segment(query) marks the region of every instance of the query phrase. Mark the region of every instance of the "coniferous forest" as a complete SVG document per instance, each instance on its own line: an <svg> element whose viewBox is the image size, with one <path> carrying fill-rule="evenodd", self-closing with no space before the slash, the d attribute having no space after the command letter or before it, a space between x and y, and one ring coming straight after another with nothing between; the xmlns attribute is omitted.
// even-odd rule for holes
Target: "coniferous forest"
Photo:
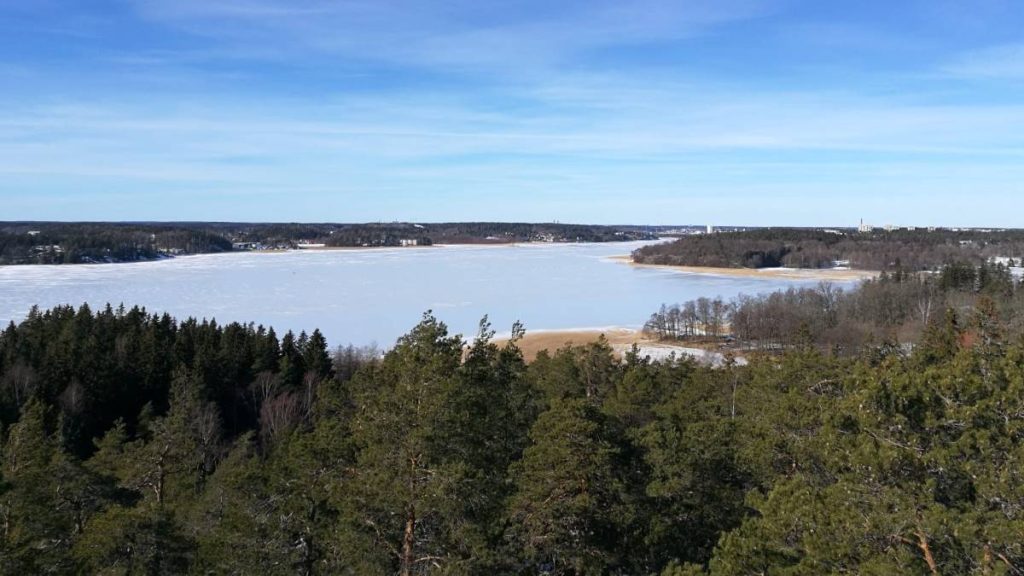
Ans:
<svg viewBox="0 0 1024 576"><path fill-rule="evenodd" d="M258 326L175 319L137 309L90 308L38 310L0 335L0 419L3 441L0 483L0 574L807 574L1021 574L1024 567L1024 342L989 305L935 315L916 347L866 345L859 354L836 354L806 341L714 369L685 359L654 362L632 353L618 359L606 342L557 350L526 364L515 341L497 346L486 320L469 343L428 314L386 353L349 347L331 351L320 333L280 335Z"/></svg>
<svg viewBox="0 0 1024 576"><path fill-rule="evenodd" d="M0 0L0 576L1024 576L1024 0L809 1L766 0Z"/></svg>

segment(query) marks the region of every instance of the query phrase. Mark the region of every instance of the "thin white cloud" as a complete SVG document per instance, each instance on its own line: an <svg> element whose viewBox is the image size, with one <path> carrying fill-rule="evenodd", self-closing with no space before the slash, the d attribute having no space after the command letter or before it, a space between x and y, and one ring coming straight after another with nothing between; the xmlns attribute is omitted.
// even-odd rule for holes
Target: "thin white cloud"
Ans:
<svg viewBox="0 0 1024 576"><path fill-rule="evenodd" d="M488 70L530 69L559 63L587 51L608 46L675 40L700 34L716 26L761 15L771 8L767 0L637 0L625 3L606 0L555 2L532 0L495 4L459 1L441 3L422 0L386 2L348 1L230 0L224 3L201 0L133 0L140 14L148 20L201 35L238 54L250 49L253 58L299 53L339 56L418 67Z"/></svg>
<svg viewBox="0 0 1024 576"><path fill-rule="evenodd" d="M100 50L96 68L80 71L0 67L3 76L23 75L0 100L0 198L66 189L68 196L127 190L238 194L246 190L304 194L329 203L336 193L369 205L387 206L417 195L493 194L504 208L523 196L571 198L589 191L602 195L588 206L643 194L656 199L699 195L858 195L861 190L955 192L978 188L1003 194L1021 190L1024 172L1024 104L948 98L943 86L908 80L826 88L781 77L746 79L737 74L629 67L633 50L609 60L587 57L634 43L675 42L674 49L711 50L693 38L719 33L731 23L757 17L772 6L761 1L519 1L506 13L488 14L495 4L478 2L275 0L130 0L152 29L171 33L145 51ZM954 67L961 76L1013 77L1016 51L1006 48L963 56ZM839 27L796 42L854 48L878 40L858 29Z"/></svg>
<svg viewBox="0 0 1024 576"><path fill-rule="evenodd" d="M482 166L488 179L516 178L516 169L567 174L599 164L617 165L627 172L660 163L659 172L670 173L670 164L695 162L761 165L779 161L779 155L798 154L789 162L823 172L836 155L872 155L877 158L859 161L875 165L898 164L941 156L943 160L984 166L1019 161L1024 154L1024 106L927 105L830 93L756 93L719 91L687 92L690 86L666 84L613 90L596 81L579 82L574 89L566 79L559 85L529 93L535 104L528 110L496 110L485 101L451 101L442 95L336 97L329 102L297 106L285 102L253 104L223 100L168 106L167 102L51 106L21 109L0 118L0 174L59 173L155 180L277 182L284 186L311 186L350 174L387 180L397 173L469 174Z"/></svg>
<svg viewBox="0 0 1024 576"><path fill-rule="evenodd" d="M991 79L999 79L1024 80L1024 43L1018 43L991 47L962 54L946 64L942 69L947 73L957 77Z"/></svg>

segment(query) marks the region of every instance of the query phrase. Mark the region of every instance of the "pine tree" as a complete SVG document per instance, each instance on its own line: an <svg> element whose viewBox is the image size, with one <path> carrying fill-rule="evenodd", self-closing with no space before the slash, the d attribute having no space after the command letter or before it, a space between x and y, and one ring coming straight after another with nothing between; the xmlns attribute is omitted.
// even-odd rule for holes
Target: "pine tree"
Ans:
<svg viewBox="0 0 1024 576"><path fill-rule="evenodd" d="M522 460L513 467L515 492L510 501L509 514L515 546L520 548L528 572L577 575L606 573L618 560L616 520L623 513L619 481L615 473L613 444L603 437L604 425L600 413L585 399L568 399L554 401L550 408L540 415L530 431L531 445L525 450Z"/></svg>
<svg viewBox="0 0 1024 576"><path fill-rule="evenodd" d="M158 507L184 499L201 491L206 478L214 467L220 451L220 439L219 424L215 407L201 400L196 379L187 372L181 372L173 385L170 410L166 416L152 419L141 438L127 445L124 451L124 465L121 470L122 480L126 486L143 494Z"/></svg>
<svg viewBox="0 0 1024 576"><path fill-rule="evenodd" d="M582 346L574 347L568 345L560 349L552 356L546 353L541 353L531 366L531 375L536 387L542 391L548 401L566 398L586 398L594 405L599 405L607 394L611 392L614 380L618 377L618 366L615 361L612 348L602 334L598 341Z"/></svg>
<svg viewBox="0 0 1024 576"><path fill-rule="evenodd" d="M449 472L444 466L448 447L438 441L440 416L445 409L444 401L461 362L463 343L460 337L448 335L447 328L428 313L420 324L399 340L395 348L387 354L371 377L363 372L353 383L358 407L352 426L353 440L357 448L356 466L346 499L346 512L356 541L347 544L360 558L362 565L356 571L394 570L403 576L421 572L425 566L444 565L451 551L446 547L452 520L444 512L454 508Z"/></svg>
<svg viewBox="0 0 1024 576"><path fill-rule="evenodd" d="M173 511L147 503L143 503L137 506L114 505L94 517L80 539L75 544L74 553L76 560L86 573L112 575L126 575L167 576L186 573L192 561L194 543L183 532Z"/></svg>
<svg viewBox="0 0 1024 576"><path fill-rule="evenodd" d="M183 371L174 383L169 414L163 417L139 419L148 423L139 439L127 443L123 427L116 427L98 443L98 451L90 463L96 470L112 466L121 486L135 494L134 502L130 498L96 516L87 528L75 549L76 557L93 571L118 573L171 574L184 572L193 557L195 544L182 526L189 506L202 491L219 455L219 431L215 408L200 399L197 379Z"/></svg>
<svg viewBox="0 0 1024 576"><path fill-rule="evenodd" d="M528 442L527 433L533 417L532 398L525 375L526 367L516 343L522 334L521 326L515 325L510 342L501 349L491 341L494 334L486 317L481 322L478 335L468 349L455 379L449 381L438 418L436 443L447 448L439 454L448 484L448 497L442 502L449 506L442 512L450 526L444 536L451 557L444 569L454 573L476 573L506 570L508 558L501 551L504 534L502 519L503 507L511 489L506 477L509 466L520 457Z"/></svg>
<svg viewBox="0 0 1024 576"><path fill-rule="evenodd" d="M196 535L198 548L196 566L199 570L229 574L270 574L293 575L334 574L342 572L344 556L331 549L337 519L327 503L325 483L328 479L309 435L297 431L275 446L268 458L257 455L251 436L241 438L227 458L219 466L202 497L202 505L195 508L189 522Z"/></svg>

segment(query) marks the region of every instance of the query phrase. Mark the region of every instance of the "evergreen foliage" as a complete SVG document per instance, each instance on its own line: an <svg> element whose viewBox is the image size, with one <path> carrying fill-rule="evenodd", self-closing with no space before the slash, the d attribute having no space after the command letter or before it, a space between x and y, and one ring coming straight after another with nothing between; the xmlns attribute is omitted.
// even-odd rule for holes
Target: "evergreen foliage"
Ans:
<svg viewBox="0 0 1024 576"><path fill-rule="evenodd" d="M712 368L689 360L652 361L633 351L618 359L606 341L548 352L526 365L515 341L495 346L487 321L469 344L429 314L385 355L349 349L331 355L319 332L281 338L260 327L173 319L134 309L36 311L0 334L0 465L0 574L661 574L674 576L704 574L1022 574L1024 567L1024 341L995 295L966 311L936 311L914 350L882 345L843 356L812 346L796 346Z"/></svg>

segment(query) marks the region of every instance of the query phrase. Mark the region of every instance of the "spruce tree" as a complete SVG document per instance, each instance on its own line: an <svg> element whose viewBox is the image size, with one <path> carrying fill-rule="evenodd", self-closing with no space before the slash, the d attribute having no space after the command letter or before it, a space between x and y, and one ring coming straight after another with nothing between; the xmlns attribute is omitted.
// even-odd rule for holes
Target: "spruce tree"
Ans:
<svg viewBox="0 0 1024 576"><path fill-rule="evenodd" d="M11 427L3 452L3 475L7 488L0 503L0 523L3 551L0 567L5 574L30 574L68 570L68 552L74 529L74 517L58 505L60 487L57 482L55 461L60 450L59 444L47 430L45 406L36 399L31 399L23 408L18 423Z"/></svg>

